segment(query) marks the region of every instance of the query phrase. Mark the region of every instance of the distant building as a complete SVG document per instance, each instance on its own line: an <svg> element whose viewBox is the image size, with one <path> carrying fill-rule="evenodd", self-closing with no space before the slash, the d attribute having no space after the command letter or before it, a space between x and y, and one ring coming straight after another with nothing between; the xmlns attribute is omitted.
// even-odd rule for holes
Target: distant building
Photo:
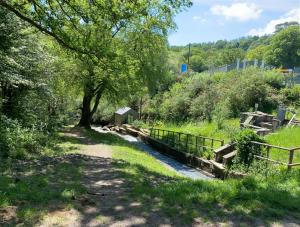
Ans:
<svg viewBox="0 0 300 227"><path fill-rule="evenodd" d="M278 32L289 27L290 26L299 26L299 23L296 21L292 21L290 22L286 22L279 24L278 23L275 27L276 32Z"/></svg>
<svg viewBox="0 0 300 227"><path fill-rule="evenodd" d="M114 113L114 117L115 125L120 125L128 123L129 124L133 122L134 120L138 119L138 113L136 111L129 107L124 107L119 109Z"/></svg>

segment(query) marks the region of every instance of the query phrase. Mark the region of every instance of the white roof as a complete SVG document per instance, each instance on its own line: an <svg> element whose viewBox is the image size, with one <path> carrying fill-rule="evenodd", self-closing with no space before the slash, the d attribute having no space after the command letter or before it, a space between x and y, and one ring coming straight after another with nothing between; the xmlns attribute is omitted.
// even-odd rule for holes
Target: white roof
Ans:
<svg viewBox="0 0 300 227"><path fill-rule="evenodd" d="M124 114L130 110L132 109L129 107L124 107L119 109L114 113L121 115Z"/></svg>

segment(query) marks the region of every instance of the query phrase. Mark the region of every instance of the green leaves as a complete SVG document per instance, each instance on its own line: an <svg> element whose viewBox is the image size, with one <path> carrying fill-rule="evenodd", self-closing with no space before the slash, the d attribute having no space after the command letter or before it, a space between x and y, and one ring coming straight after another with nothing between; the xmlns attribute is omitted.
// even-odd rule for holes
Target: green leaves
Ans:
<svg viewBox="0 0 300 227"><path fill-rule="evenodd" d="M269 44L268 49L265 55L265 57L269 64L271 64L277 67L289 68L293 68L295 66L299 66L300 64L300 57L299 53L300 49L300 32L299 25L297 26L291 26L287 28L282 30L274 35L271 39L270 46Z"/></svg>
<svg viewBox="0 0 300 227"><path fill-rule="evenodd" d="M262 151L261 152L261 147L253 144L250 141L263 142L265 141L259 137L253 130L249 129L244 129L246 130L242 130L237 136L236 135L235 142L237 142L237 146L238 154L237 153L238 161L239 163L244 164L248 166L253 162L255 154L256 155L260 155Z"/></svg>

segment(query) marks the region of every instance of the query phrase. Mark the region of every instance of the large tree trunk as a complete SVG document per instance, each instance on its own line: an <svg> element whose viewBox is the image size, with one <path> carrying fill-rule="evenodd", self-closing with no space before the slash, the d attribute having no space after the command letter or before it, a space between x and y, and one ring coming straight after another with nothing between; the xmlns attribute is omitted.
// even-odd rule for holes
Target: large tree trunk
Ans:
<svg viewBox="0 0 300 227"><path fill-rule="evenodd" d="M89 74L87 80L85 81L84 88L84 95L83 97L81 118L78 124L78 126L88 128L92 127L91 126L91 124L92 118L98 107L101 96L104 90L104 82L102 81L95 82L93 65L86 63L89 65L88 70ZM92 108L91 106L93 101L94 104Z"/></svg>
<svg viewBox="0 0 300 227"><path fill-rule="evenodd" d="M96 90L88 84L86 84L85 87L84 91L84 95L82 105L81 111L82 109L81 118L78 125L78 126L88 128L92 127L91 126L91 124L92 118L97 109L103 90L99 89L101 88L99 86ZM92 109L91 108L91 104L93 100L93 98L95 98L94 105Z"/></svg>
<svg viewBox="0 0 300 227"><path fill-rule="evenodd" d="M84 94L82 106L81 111L82 109L81 118L78 125L79 126L87 128L90 128L92 116L91 111L91 102L93 97L85 88Z"/></svg>

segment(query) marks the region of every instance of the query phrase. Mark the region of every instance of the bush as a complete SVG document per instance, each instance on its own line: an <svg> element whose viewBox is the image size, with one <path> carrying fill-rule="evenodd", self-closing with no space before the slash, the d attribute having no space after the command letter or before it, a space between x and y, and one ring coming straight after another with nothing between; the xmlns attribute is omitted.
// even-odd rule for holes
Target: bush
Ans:
<svg viewBox="0 0 300 227"><path fill-rule="evenodd" d="M193 74L189 77L183 79L172 86L169 91L155 96L152 100L149 105L145 107L145 112L151 113L152 119L160 119L171 122L180 122L190 120L206 120L211 121L213 118L221 120L218 123L222 129L222 122L224 118L237 117L243 112L254 108L255 103L259 103L259 111L272 112L281 102L281 97L277 89L282 85L282 78L276 73L272 71L263 71L259 69L250 68L242 71L233 71L226 73L216 73L212 75L204 73ZM221 106L222 110L218 107Z"/></svg>
<svg viewBox="0 0 300 227"><path fill-rule="evenodd" d="M42 142L42 138L41 133L33 129L22 128L20 123L16 120L9 119L6 116L0 115L0 136L1 134L0 141L0 156L5 158L9 157L14 158L24 158L32 154L38 153L40 151L41 147L40 143Z"/></svg>
<svg viewBox="0 0 300 227"><path fill-rule="evenodd" d="M237 152L238 150L236 162L245 165L249 167L253 161L255 155L260 155L262 151L260 146L255 145L251 143L251 141L264 142L264 140L257 135L254 131L249 129L245 129L245 130L240 131L240 133L236 135L235 142L237 142Z"/></svg>
<svg viewBox="0 0 300 227"><path fill-rule="evenodd" d="M132 126L136 127L137 128L147 128L147 125L141 120L135 120L132 122Z"/></svg>
<svg viewBox="0 0 300 227"><path fill-rule="evenodd" d="M295 86L291 88L286 88L282 90L281 89L281 93L283 97L285 103L288 104L300 105L300 88L299 86Z"/></svg>

